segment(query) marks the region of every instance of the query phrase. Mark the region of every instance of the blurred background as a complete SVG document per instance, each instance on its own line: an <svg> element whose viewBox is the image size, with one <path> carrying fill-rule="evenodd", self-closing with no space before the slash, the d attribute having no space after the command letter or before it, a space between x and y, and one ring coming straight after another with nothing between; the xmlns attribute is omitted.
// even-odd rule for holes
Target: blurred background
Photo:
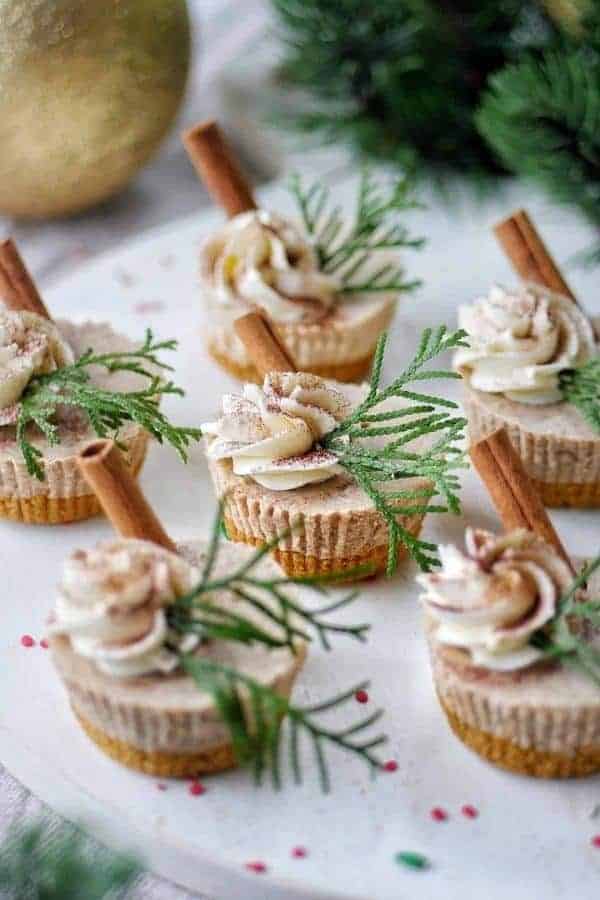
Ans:
<svg viewBox="0 0 600 900"><path fill-rule="evenodd" d="M128 241L145 230L199 212L209 201L182 149L180 129L206 117L218 116L254 183L265 183L295 169L332 179L365 159L384 170L408 170L435 202L495 197L515 177L529 181L550 204L562 204L588 225L590 242L577 250L584 265L600 264L600 4L595 0L306 0L57 0L0 0L0 232L14 235L42 290L97 254ZM54 816L46 819L48 829L35 834L27 846L5 844L9 822L34 820L43 812L38 802L0 769L0 875L23 864L63 828ZM77 842L69 838L73 864L86 893L44 893L44 898L103 897L107 884L85 881L101 864L81 862ZM184 898L186 894L149 876L128 897ZM124 885L135 873L127 861L100 867ZM81 859L96 859L87 847Z"/></svg>

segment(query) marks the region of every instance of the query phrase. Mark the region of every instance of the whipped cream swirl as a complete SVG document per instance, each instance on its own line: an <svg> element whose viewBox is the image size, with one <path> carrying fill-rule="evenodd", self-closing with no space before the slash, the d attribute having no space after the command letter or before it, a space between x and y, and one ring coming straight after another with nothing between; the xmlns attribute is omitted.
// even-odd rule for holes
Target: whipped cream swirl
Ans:
<svg viewBox="0 0 600 900"><path fill-rule="evenodd" d="M92 550L77 550L66 560L53 615L48 629L50 634L68 636L74 652L93 661L100 671L110 676L123 678L174 671L178 664L178 655L166 645L188 652L198 644L196 636L181 637L170 632L165 610L175 599L191 590L201 580L199 571L178 555L147 541L118 539L100 544Z"/></svg>
<svg viewBox="0 0 600 900"><path fill-rule="evenodd" d="M483 392L501 393L511 400L528 404L551 404L562 400L559 384L559 373L565 369L580 366L596 354L595 338L590 322L572 300L538 285L527 284L512 293L499 286L494 286L487 297L479 299L472 305L459 308L459 324L467 333L470 347L457 350L454 359L454 367L468 378L472 387Z"/></svg>
<svg viewBox="0 0 600 900"><path fill-rule="evenodd" d="M250 476L262 486L275 490L290 490L307 484L325 481L341 471L335 455L314 445L348 415L350 404L341 391L318 376L305 373L277 373L266 376L262 387L250 383L244 386L242 395L228 394L222 399L222 413L218 421L202 425L203 432L208 438L208 456L214 460L231 459L234 474Z"/></svg>
<svg viewBox="0 0 600 900"><path fill-rule="evenodd" d="M441 570L437 573L417 575L417 580L425 590L421 600L428 614L436 624L435 638L438 643L461 648L468 651L474 664L490 670L506 671L517 670L533 664L541 658L541 652L529 643L532 636L555 616L558 603L573 579L568 566L552 547L531 532L520 530L498 537L487 531L469 529L465 532L466 554L451 545L440 547Z"/></svg>
<svg viewBox="0 0 600 900"><path fill-rule="evenodd" d="M53 322L35 313L26 311L0 310L0 425L12 424L16 417L16 406L33 375L49 373L74 361L73 353Z"/></svg>
<svg viewBox="0 0 600 900"><path fill-rule="evenodd" d="M339 287L338 279L320 272L315 250L302 237L293 225L281 217L263 210L241 213L234 217L214 236L204 246L201 259L201 273L217 303L223 305L239 303L262 308L275 322L294 323L319 319L334 305Z"/></svg>

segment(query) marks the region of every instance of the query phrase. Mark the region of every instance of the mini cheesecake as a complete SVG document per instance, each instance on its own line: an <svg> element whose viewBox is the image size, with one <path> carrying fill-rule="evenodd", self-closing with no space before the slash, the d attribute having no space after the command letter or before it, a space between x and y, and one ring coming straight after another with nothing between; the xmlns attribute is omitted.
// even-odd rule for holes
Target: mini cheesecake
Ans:
<svg viewBox="0 0 600 900"><path fill-rule="evenodd" d="M220 365L240 380L260 382L260 378L243 344L234 331L235 319L258 309L267 317L275 335L298 369L343 382L359 381L368 374L378 339L390 326L395 309L396 295L391 293L340 295L341 286L336 277L320 271L314 249L291 222L264 210L253 210L236 215L207 240L201 252L201 288L209 353Z"/></svg>
<svg viewBox="0 0 600 900"><path fill-rule="evenodd" d="M77 453L96 436L85 415L73 408L61 407L55 419L60 443L50 446L42 433L33 425L28 426L27 439L41 451L44 481L29 474L17 443L14 424L0 424L0 517L28 523L45 524L65 523L84 519L101 513L98 501L82 477L75 462ZM115 332L108 324L87 322L77 325L60 319L55 326L48 322L47 328L57 328L72 358L76 359L91 348L99 354L133 350L134 346L129 339ZM119 440L125 449L125 456L131 469L136 473L141 469L147 449L148 435L138 424L125 423L119 434ZM110 373L98 367L92 374L92 382L101 388L125 392L139 390L147 384L139 375L125 371ZM11 421L7 416L2 421Z"/></svg>
<svg viewBox="0 0 600 900"><path fill-rule="evenodd" d="M187 777L224 770L237 764L229 733L211 697L180 669L176 650L226 665L287 698L307 653L305 643L298 641L295 654L291 650L217 640L182 639L169 633L165 616L171 601L198 583L206 548L203 541L180 543L177 555L148 542L116 539L90 551L75 551L65 567L55 610L49 626L52 658L80 726L101 750L126 766L158 777ZM214 573L217 578L237 566L251 552L229 545L219 555ZM242 612L246 618L257 617L248 606L218 593L209 601ZM257 569L257 577L275 577L278 570L268 558Z"/></svg>
<svg viewBox="0 0 600 900"><path fill-rule="evenodd" d="M592 324L571 299L534 284L527 284L511 292L495 285L487 296L459 309L459 324L466 330L469 347L457 350L453 365L464 376L464 407L468 419L471 444L504 427L545 505L583 507L600 505L600 435L584 418L579 410L565 400L560 389L560 372L581 366L596 356L598 351Z"/></svg>
<svg viewBox="0 0 600 900"><path fill-rule="evenodd" d="M595 681L577 669L548 660L530 639L553 622L559 600L567 593L573 577L568 566L548 544L526 531L514 531L503 537L467 529L466 553L450 546L439 549L443 565L437 574L417 576L426 593L422 596L435 690L451 729L461 741L485 759L501 767L522 774L546 778L585 776L600 772L600 689ZM595 573L587 587L590 596L600 589L600 577Z"/></svg>

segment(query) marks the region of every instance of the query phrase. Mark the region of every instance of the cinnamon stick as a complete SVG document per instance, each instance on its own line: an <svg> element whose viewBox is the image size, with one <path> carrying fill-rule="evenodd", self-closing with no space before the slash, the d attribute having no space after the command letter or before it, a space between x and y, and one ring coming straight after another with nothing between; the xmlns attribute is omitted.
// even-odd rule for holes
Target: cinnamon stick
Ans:
<svg viewBox="0 0 600 900"><path fill-rule="evenodd" d="M14 311L29 311L49 319L50 315L12 238L8 238L0 243L0 296L8 308Z"/></svg>
<svg viewBox="0 0 600 900"><path fill-rule="evenodd" d="M525 280L539 284L568 297L576 303L576 297L567 283L526 211L518 210L509 217L497 224L494 228L495 234L518 275Z"/></svg>
<svg viewBox="0 0 600 900"><path fill-rule="evenodd" d="M470 456L492 499L506 531L523 528L533 532L555 548L572 569L571 561L529 477L517 452L514 448L505 429L501 429L470 447Z"/></svg>
<svg viewBox="0 0 600 900"><path fill-rule="evenodd" d="M150 541L174 552L176 548L145 498L137 482L127 466L121 453L112 440L98 440L85 447L78 457L77 462L81 472L96 495L106 515L117 532L124 538L134 538Z"/></svg>
<svg viewBox="0 0 600 900"><path fill-rule="evenodd" d="M257 208L252 191L215 120L208 120L197 125L182 134L183 142L190 158L204 184L215 202L223 208L229 217Z"/></svg>
<svg viewBox="0 0 600 900"><path fill-rule="evenodd" d="M235 332L241 340L261 378L272 372L295 372L297 369L271 329L267 321L259 313L250 313L235 320L234 325Z"/></svg>

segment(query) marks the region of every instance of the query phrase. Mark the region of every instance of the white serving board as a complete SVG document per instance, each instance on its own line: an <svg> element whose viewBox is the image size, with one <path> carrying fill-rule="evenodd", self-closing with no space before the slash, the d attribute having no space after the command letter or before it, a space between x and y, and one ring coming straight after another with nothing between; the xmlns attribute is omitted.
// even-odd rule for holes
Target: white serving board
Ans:
<svg viewBox="0 0 600 900"><path fill-rule="evenodd" d="M297 686L298 701L320 698L370 676L370 706L356 706L356 714L383 705L389 742L384 757L397 760L398 770L372 781L360 761L339 754L332 757L334 791L321 796L310 761L304 787L256 788L244 771L208 778L206 795L191 797L185 783L169 782L167 791L159 791L153 779L129 772L104 757L76 726L45 650L20 646L23 633L41 637L62 560L75 546L87 546L110 533L108 524L99 520L67 527L37 528L1 523L2 599L0 606L0 759L16 777L63 815L82 821L105 842L140 850L152 870L217 900L281 900L339 898L358 900L398 900L405 897L444 900L485 895L488 900L518 900L598 897L600 854L589 842L600 826L590 815L600 800L600 779L563 783L537 782L503 773L480 761L450 734L432 692L411 565L404 566L396 579L368 584L348 619L373 622L367 647L341 640L329 656L315 649ZM72 278L45 293L54 315L103 317L135 336L149 323L162 336L180 338L175 378L188 390L187 399L167 404L177 421L196 424L213 416L220 394L234 384L207 359L203 346L195 281L198 242L221 217L208 213L147 236L79 270ZM490 234L490 224L516 203L516 192L509 192L500 205L443 210L434 201L428 211L413 214L414 226L429 235L429 246L410 266L427 280L421 293L403 302L394 329L389 363L405 362L422 325L454 320L456 303L485 290L492 279L510 280L509 269ZM182 537L205 532L213 516L213 497L201 451L195 450L186 469L169 449L153 447L141 478L145 491L171 533ZM590 237L572 219L533 200L530 206L561 261ZM595 553L600 545L597 512L561 512L554 517L566 542L579 553ZM465 476L464 511L470 522L494 528L495 515L475 475ZM438 540L461 540L463 522L449 517L427 523L427 534ZM579 272L572 283L593 312L600 312L596 275ZM400 849L427 854L432 867L422 873L401 868L393 859ZM269 871L260 875L247 872L243 864L256 859L265 861ZM428 811L439 804L451 815L446 823L432 822ZM284 210L288 202L284 191L274 190L268 200ZM467 820L459 811L468 802L480 810L477 820ZM309 849L305 860L291 857L295 844Z"/></svg>

